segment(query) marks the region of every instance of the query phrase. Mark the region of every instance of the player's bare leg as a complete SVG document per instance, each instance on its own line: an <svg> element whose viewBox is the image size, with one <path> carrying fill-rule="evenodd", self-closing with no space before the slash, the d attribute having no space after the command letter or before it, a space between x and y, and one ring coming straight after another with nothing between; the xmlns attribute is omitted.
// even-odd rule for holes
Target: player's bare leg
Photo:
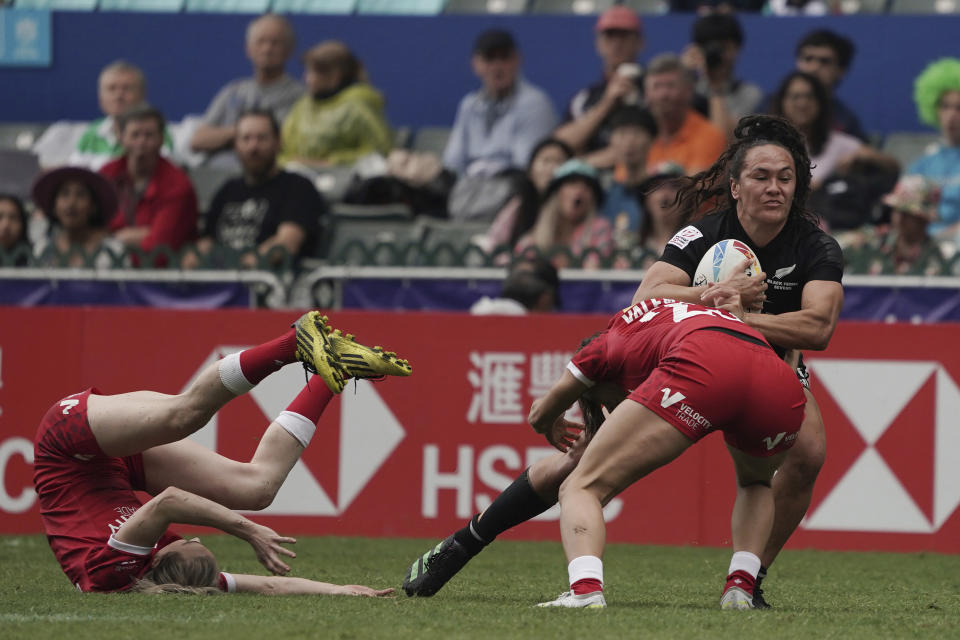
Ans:
<svg viewBox="0 0 960 640"><path fill-rule="evenodd" d="M436 593L466 565L468 561L478 554L501 533L541 514L556 504L560 485L576 466L586 446L585 436L566 452L559 452L537 461L522 473L502 492L498 495L487 509L473 517L466 525L415 559L407 571L401 586L408 596L430 597Z"/></svg>
<svg viewBox="0 0 960 640"><path fill-rule="evenodd" d="M154 495L171 485L210 499L232 509L257 510L265 508L271 504L277 492L312 437L318 421L333 395L329 389L315 381L311 381L284 412L267 428L250 462L241 462L227 458L193 441L184 440L155 447L142 452L147 491Z"/></svg>
<svg viewBox="0 0 960 640"><path fill-rule="evenodd" d="M753 609L754 589L760 568L760 555L768 539L774 519L774 501L771 482L774 473L788 453L784 452L767 458L754 457L728 446L728 450L734 462L737 476L737 495L731 518L732 544L734 551L721 600L721 609Z"/></svg>
<svg viewBox="0 0 960 640"><path fill-rule="evenodd" d="M804 517L810 504L816 479L824 462L826 454L826 442L824 425L819 408L811 392L805 388L806 401L804 418L796 441L773 479L772 485L775 504L775 516L770 536L761 555L762 568L756 591L755 602L759 608L768 608L767 604L759 587L766 572Z"/></svg>
<svg viewBox="0 0 960 640"><path fill-rule="evenodd" d="M605 526L601 508L635 481L676 458L692 444L691 440L643 405L628 399L616 408L590 443L578 465L561 486L559 498L561 506L560 526L564 549L568 562L570 590L551 602L543 603L539 606L584 607L604 607L603 592L602 554L605 546Z"/></svg>

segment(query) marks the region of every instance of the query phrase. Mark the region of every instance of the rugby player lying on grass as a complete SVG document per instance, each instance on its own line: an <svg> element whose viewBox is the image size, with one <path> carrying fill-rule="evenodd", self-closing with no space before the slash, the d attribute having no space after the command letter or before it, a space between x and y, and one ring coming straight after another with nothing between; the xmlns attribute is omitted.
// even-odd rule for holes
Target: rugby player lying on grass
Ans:
<svg viewBox="0 0 960 640"><path fill-rule="evenodd" d="M214 555L196 539L184 540L167 529L174 523L214 527L249 542L261 563L274 574L286 574L290 569L281 556L296 557L284 544L295 542L230 510L259 510L268 506L315 432L316 425L330 400L344 389L346 379L411 374L410 364L390 352L361 345L338 331L331 332L324 316L312 311L301 317L289 331L266 343L226 357L206 368L185 392L174 396L145 390L109 396L92 389L66 397L48 409L35 437L35 484L47 539L64 572L79 590L202 593L243 591L270 594L334 594L382 596L394 591L355 585L342 586L298 578L229 574L221 572ZM247 392L273 372L297 360L324 381L313 380L267 428L251 461L244 463L232 460L185 438L205 425L226 402ZM154 497L142 504L134 493L143 490Z"/></svg>

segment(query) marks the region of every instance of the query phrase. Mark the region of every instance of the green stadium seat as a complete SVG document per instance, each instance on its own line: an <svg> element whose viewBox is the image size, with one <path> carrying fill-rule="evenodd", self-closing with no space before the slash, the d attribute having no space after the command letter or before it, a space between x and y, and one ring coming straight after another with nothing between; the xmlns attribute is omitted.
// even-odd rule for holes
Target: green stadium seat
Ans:
<svg viewBox="0 0 960 640"><path fill-rule="evenodd" d="M444 13L477 14L521 14L526 11L528 0L448 0Z"/></svg>
<svg viewBox="0 0 960 640"><path fill-rule="evenodd" d="M431 152L436 154L441 157L451 132L451 127L423 127L418 129L414 137L412 149L419 152Z"/></svg>
<svg viewBox="0 0 960 640"><path fill-rule="evenodd" d="M887 153L895 157L904 169L917 158L923 155L930 146L939 140L939 134L932 132L893 132L886 136L882 149Z"/></svg>
<svg viewBox="0 0 960 640"><path fill-rule="evenodd" d="M530 11L533 13L550 13L577 14L581 15L592 14L599 14L614 5L614 0L534 0Z"/></svg>
<svg viewBox="0 0 960 640"><path fill-rule="evenodd" d="M842 14L883 14L887 12L888 6L890 0L840 0L839 7Z"/></svg>
<svg viewBox="0 0 960 640"><path fill-rule="evenodd" d="M442 12L446 0L358 0L357 13L366 14L429 15L436 15Z"/></svg>
<svg viewBox="0 0 960 640"><path fill-rule="evenodd" d="M363 206L338 204L334 207L323 247L318 247L319 255L336 264L375 265L408 265L419 259L419 249L424 230L422 226L413 221L410 211L403 205Z"/></svg>
<svg viewBox="0 0 960 640"><path fill-rule="evenodd" d="M181 11L184 5L184 0L100 0L99 6L101 10L108 11L132 11L155 12L177 12Z"/></svg>
<svg viewBox="0 0 960 640"><path fill-rule="evenodd" d="M273 0L272 11L279 13L300 13L323 14L351 14L355 9L358 0Z"/></svg>
<svg viewBox="0 0 960 640"><path fill-rule="evenodd" d="M0 149L30 150L36 141L48 127L48 123L33 123L5 122L0 124Z"/></svg>
<svg viewBox="0 0 960 640"><path fill-rule="evenodd" d="M956 14L960 13L960 1L956 0L892 0L890 13L897 14L918 14L923 15L936 14Z"/></svg>
<svg viewBox="0 0 960 640"><path fill-rule="evenodd" d="M661 15L670 12L670 4L668 0L626 0L623 4L632 9L639 14L644 15Z"/></svg>
<svg viewBox="0 0 960 640"><path fill-rule="evenodd" d="M91 11L95 10L97 4L97 0L15 0L13 7L21 9L44 9L64 11Z"/></svg>
<svg viewBox="0 0 960 640"><path fill-rule="evenodd" d="M187 0L185 9L189 12L224 13L254 13L258 14L266 12L269 8L270 0Z"/></svg>
<svg viewBox="0 0 960 640"><path fill-rule="evenodd" d="M227 180L239 174L237 170L201 166L190 169L189 176L193 184L197 197L199 211L204 215L207 211L217 191Z"/></svg>

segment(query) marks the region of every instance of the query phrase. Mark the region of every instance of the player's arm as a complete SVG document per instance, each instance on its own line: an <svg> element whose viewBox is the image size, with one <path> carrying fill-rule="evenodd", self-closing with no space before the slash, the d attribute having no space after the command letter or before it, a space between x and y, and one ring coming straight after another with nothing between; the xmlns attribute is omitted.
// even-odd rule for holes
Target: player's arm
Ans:
<svg viewBox="0 0 960 640"><path fill-rule="evenodd" d="M771 343L789 349L812 350L822 350L826 348L835 329L842 306L843 298L842 285L837 281L816 280L806 283L802 290L800 311L772 315L747 313L743 320L750 326L758 330Z"/></svg>
<svg viewBox="0 0 960 640"><path fill-rule="evenodd" d="M576 440L583 429L583 425L566 421L563 416L567 409L590 387L576 378L566 369L561 377L546 394L533 402L527 420L537 433L543 434L553 446L561 451L566 451Z"/></svg>
<svg viewBox="0 0 960 640"><path fill-rule="evenodd" d="M667 298L683 302L700 303L700 296L706 290L705 286L691 287L691 277L681 268L662 261L656 261L646 272L632 300L632 304L654 298Z"/></svg>
<svg viewBox="0 0 960 640"><path fill-rule="evenodd" d="M291 568L280 559L281 555L296 557L295 553L281 546L281 543L295 543L296 539L277 535L273 530L257 524L217 503L192 493L173 487L168 487L139 508L117 531L113 536L116 541L142 547L151 547L156 543L171 524L187 524L213 527L244 540L252 546L260 563L273 573L287 573Z"/></svg>
<svg viewBox="0 0 960 640"><path fill-rule="evenodd" d="M376 597L388 596L394 592L393 588L381 589L375 589L361 585L339 585L295 577L249 575L245 574L231 574L235 580L237 592L256 593L266 595L342 595Z"/></svg>

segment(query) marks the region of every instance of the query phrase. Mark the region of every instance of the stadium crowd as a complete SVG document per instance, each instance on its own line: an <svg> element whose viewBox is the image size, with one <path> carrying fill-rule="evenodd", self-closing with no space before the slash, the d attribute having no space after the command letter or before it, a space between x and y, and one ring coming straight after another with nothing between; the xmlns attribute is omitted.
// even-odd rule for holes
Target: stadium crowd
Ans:
<svg viewBox="0 0 960 640"><path fill-rule="evenodd" d="M762 3L736 3L713 7L675 5L676 10L698 9L688 43L676 42L676 53L660 53L641 66L645 27L633 9L617 4L599 15L594 26L600 74L560 108L522 70L522 46L508 30L489 29L477 34L468 63L479 85L464 97L433 151L406 148L404 129L390 130L382 95L347 42L327 41L309 46L301 56L305 71L301 82L285 70L298 45L291 22L279 14L266 14L251 21L245 36L251 74L214 91L204 115L171 125L149 101L145 74L129 61L117 60L103 67L97 84L102 117L79 128L55 122L32 146L45 170L18 193L0 194L0 257L3 265L298 269L304 259L345 261L335 249L336 219L390 211L427 220L448 219L459 231L453 243L483 257L484 264L505 264L523 252L546 254L557 267L644 268L656 259L674 231L698 216L672 199L685 178L711 165L725 148L740 117L765 112L785 118L804 134L813 164L811 208L847 252L847 273L952 275L960 271L956 246L960 225L960 58L935 59L917 78L912 92L921 121L940 132L940 141L915 158L896 157L880 150L836 91L855 59L856 44L840 33L814 28L795 44L795 69L785 69L776 91L765 97L758 85L736 74L745 36L734 10L757 11ZM823 2L768 3L767 12L817 15Z"/></svg>

